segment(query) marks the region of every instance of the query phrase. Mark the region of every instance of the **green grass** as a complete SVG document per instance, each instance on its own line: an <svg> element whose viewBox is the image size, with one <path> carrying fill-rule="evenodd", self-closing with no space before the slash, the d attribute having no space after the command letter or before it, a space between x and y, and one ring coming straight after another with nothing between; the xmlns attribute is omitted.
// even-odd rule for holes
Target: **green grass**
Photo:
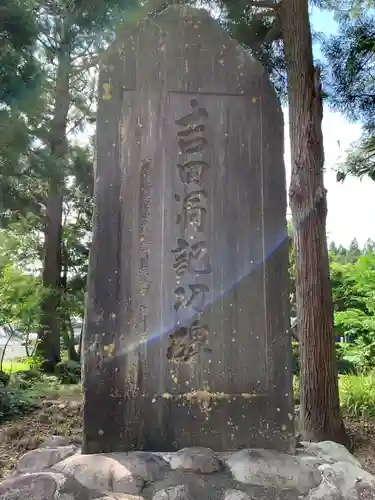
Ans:
<svg viewBox="0 0 375 500"><path fill-rule="evenodd" d="M6 386L0 385L0 422L11 419L17 416L31 411L44 399L58 400L59 399L69 399L80 400L82 396L81 385L72 383L68 385L62 382L63 380L59 374L53 375L47 375L42 373L38 368L38 364L31 358L23 358L3 363L3 371L11 376Z"/></svg>
<svg viewBox="0 0 375 500"><path fill-rule="evenodd" d="M339 380L340 405L344 414L349 417L360 418L375 418L375 372L365 375L340 375ZM299 402L299 378L294 376L293 384L294 396L294 400L297 405Z"/></svg>
<svg viewBox="0 0 375 500"><path fill-rule="evenodd" d="M17 375L11 376L9 383L5 388L0 388L0 423L31 411L37 407L43 399L58 400L73 400L77 401L81 400L82 394L81 384L73 384L65 385L60 383L57 377L44 375L35 371L35 376L33 372L33 378L25 380L23 376Z"/></svg>
<svg viewBox="0 0 375 500"><path fill-rule="evenodd" d="M28 358L19 358L19 359L8 361L3 361L2 367L4 372L10 374L16 372L29 370L32 365L32 361Z"/></svg>
<svg viewBox="0 0 375 500"><path fill-rule="evenodd" d="M375 417L375 372L367 375L346 375L340 376L339 381L340 402L343 411L346 415L358 418L368 418Z"/></svg>
<svg viewBox="0 0 375 500"><path fill-rule="evenodd" d="M33 367L37 366L37 363L33 357L23 357L19 358L9 361L3 361L2 368L4 372L9 374L22 371L26 371ZM61 354L62 361L67 360L67 353L63 350Z"/></svg>

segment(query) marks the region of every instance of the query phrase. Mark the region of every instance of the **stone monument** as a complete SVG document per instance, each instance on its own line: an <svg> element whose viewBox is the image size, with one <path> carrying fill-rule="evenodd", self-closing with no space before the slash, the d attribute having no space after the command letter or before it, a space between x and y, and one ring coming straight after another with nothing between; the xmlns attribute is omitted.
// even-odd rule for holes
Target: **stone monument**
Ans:
<svg viewBox="0 0 375 500"><path fill-rule="evenodd" d="M174 5L120 36L104 57L100 72L95 183L95 210L84 341L84 451L89 453L133 450L170 451L189 446L207 446L217 451L259 447L289 451L294 447L290 333L289 326L288 257L285 175L283 159L283 119L280 105L262 66L254 60L204 11Z"/></svg>

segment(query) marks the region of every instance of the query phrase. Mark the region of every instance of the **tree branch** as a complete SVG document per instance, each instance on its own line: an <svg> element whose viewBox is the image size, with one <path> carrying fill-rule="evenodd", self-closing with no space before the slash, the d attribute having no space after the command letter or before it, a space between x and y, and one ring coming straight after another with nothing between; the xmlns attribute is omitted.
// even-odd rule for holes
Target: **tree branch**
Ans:
<svg viewBox="0 0 375 500"><path fill-rule="evenodd" d="M253 18L261 20L266 17L275 17L276 14L275 9L271 8L273 9L264 10L260 11L253 15Z"/></svg>
<svg viewBox="0 0 375 500"><path fill-rule="evenodd" d="M271 9L275 10L279 7L279 3L277 1L276 3L272 0L248 0L248 5L254 7L267 9ZM269 15L269 13L267 14L265 15Z"/></svg>
<svg viewBox="0 0 375 500"><path fill-rule="evenodd" d="M51 46L46 43L39 35L37 38L38 42L42 45L47 52L51 52L55 53L56 49L54 46Z"/></svg>
<svg viewBox="0 0 375 500"><path fill-rule="evenodd" d="M276 17L271 27L266 36L264 41L267 43L271 43L282 38L282 32L281 25L280 21L278 17Z"/></svg>
<svg viewBox="0 0 375 500"><path fill-rule="evenodd" d="M93 57L85 59L81 64L74 64L72 67L72 73L75 74L82 71L87 70L98 64L99 64L100 59L100 55L98 55Z"/></svg>

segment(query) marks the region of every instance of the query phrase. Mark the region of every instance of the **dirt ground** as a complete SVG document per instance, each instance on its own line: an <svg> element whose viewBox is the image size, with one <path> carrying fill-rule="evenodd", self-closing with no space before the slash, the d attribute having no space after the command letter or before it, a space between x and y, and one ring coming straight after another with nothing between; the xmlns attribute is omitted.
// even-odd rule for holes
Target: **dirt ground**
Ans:
<svg viewBox="0 0 375 500"><path fill-rule="evenodd" d="M362 464L363 468L375 476L375 419L367 420L358 420L351 418L346 418L345 421L346 428L351 438L353 447L352 452Z"/></svg>
<svg viewBox="0 0 375 500"><path fill-rule="evenodd" d="M15 466L19 458L27 451L37 448L48 436L54 435L67 436L73 443L82 443L82 405L80 395L70 395L69 399L63 398L52 400L47 399L41 402L40 407L31 413L15 419L0 426L0 479L5 477Z"/></svg>
<svg viewBox="0 0 375 500"><path fill-rule="evenodd" d="M5 477L14 467L21 455L28 451L36 448L47 437L53 435L60 435L68 437L72 442L81 443L82 439L82 404L80 394L75 394L68 397L60 397L55 400L44 400L38 409L31 413L0 426L0 479ZM362 420L346 419L346 426L353 443L353 452L365 469L375 475L375 420Z"/></svg>

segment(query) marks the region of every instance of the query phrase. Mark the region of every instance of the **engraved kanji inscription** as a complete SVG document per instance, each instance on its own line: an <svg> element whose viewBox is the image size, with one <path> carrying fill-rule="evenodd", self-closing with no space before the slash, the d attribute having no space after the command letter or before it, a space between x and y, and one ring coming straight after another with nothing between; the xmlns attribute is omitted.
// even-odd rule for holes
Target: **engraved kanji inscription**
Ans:
<svg viewBox="0 0 375 500"><path fill-rule="evenodd" d="M144 332L147 332L148 326L148 306L146 305L140 305L139 311L140 315L140 323Z"/></svg>
<svg viewBox="0 0 375 500"><path fill-rule="evenodd" d="M178 286L174 292L176 297L176 301L173 308L177 311L182 307L187 308L192 307L196 312L201 313L203 312L206 305L206 296L209 292L208 286L203 284L190 284L188 286L190 290L190 297L187 297L186 287L182 286Z"/></svg>
<svg viewBox="0 0 375 500"><path fill-rule="evenodd" d="M208 333L208 326L199 324L199 320L195 320L190 327L182 326L170 335L170 344L167 350L167 357L169 360L184 361L188 361L193 357L198 354L201 348L207 343ZM210 349L204 347L204 351L210 352Z"/></svg>
<svg viewBox="0 0 375 500"><path fill-rule="evenodd" d="M151 196L152 190L151 175L152 164L150 158L145 158L142 162L140 171L139 212L139 245L140 249L139 264L139 327L140 331L146 332L148 327L148 295L150 287L149 272L149 258L150 244L148 227L151 205Z"/></svg>
<svg viewBox="0 0 375 500"><path fill-rule="evenodd" d="M180 176L182 183L187 185L193 183L200 185L202 185L202 182L205 170L209 169L209 164L202 160L192 160L182 164L176 164L179 170Z"/></svg>
<svg viewBox="0 0 375 500"><path fill-rule="evenodd" d="M179 278L187 272L193 273L197 275L206 275L212 273L212 268L206 243L203 241L196 242L190 245L184 238L177 238L177 247L171 251L175 257L175 261L173 268L176 273L177 278Z"/></svg>
<svg viewBox="0 0 375 500"><path fill-rule="evenodd" d="M175 121L178 126L184 128L177 133L178 139L178 146L182 154L191 154L203 151L208 142L202 133L205 131L204 119L208 119L208 114L206 109L199 106L196 99L192 99L190 102L193 112Z"/></svg>
<svg viewBox="0 0 375 500"><path fill-rule="evenodd" d="M177 239L176 247L171 250L174 257L173 271L175 271L178 285L174 290L175 296L174 308L177 314L183 309L191 308L195 314L202 314L206 306L209 287L205 284L197 283L181 286L179 281L181 277L188 273L198 276L212 274L212 267L209 256L207 245L202 236L193 233L204 233L206 228L208 209L208 196L206 190L202 189L204 174L210 167L201 154L207 145L207 140L204 134L206 128L207 110L199 105L197 99L193 99L189 102L193 111L174 122L181 128L177 133L177 140L180 153L183 157L177 164L181 182L185 186L183 198L181 194L174 194L174 198L180 204L180 210L176 222L181 225L181 229L185 234ZM208 326L200 326L198 319L189 327L181 326L170 336L171 340L167 355L168 359L177 359L186 361L198 353L199 342L207 342Z"/></svg>
<svg viewBox="0 0 375 500"><path fill-rule="evenodd" d="M189 225L193 226L194 230L200 232L204 232L206 227L207 209L207 205L208 199L207 194L205 190L196 190L191 192L184 198L183 205L183 210L182 214L178 214L176 222L180 224L182 219L184 229Z"/></svg>
<svg viewBox="0 0 375 500"><path fill-rule="evenodd" d="M193 138L185 139L180 139L178 142L179 147L182 153L188 154L197 153L203 151L203 150L207 144L207 140L203 137L195 137ZM194 131L195 129L191 130Z"/></svg>
<svg viewBox="0 0 375 500"><path fill-rule="evenodd" d="M183 127L194 125L200 120L208 118L208 113L206 109L202 107L199 107L198 101L195 99L190 100L190 104L193 110L190 114L186 115L179 119L175 121L176 125Z"/></svg>

